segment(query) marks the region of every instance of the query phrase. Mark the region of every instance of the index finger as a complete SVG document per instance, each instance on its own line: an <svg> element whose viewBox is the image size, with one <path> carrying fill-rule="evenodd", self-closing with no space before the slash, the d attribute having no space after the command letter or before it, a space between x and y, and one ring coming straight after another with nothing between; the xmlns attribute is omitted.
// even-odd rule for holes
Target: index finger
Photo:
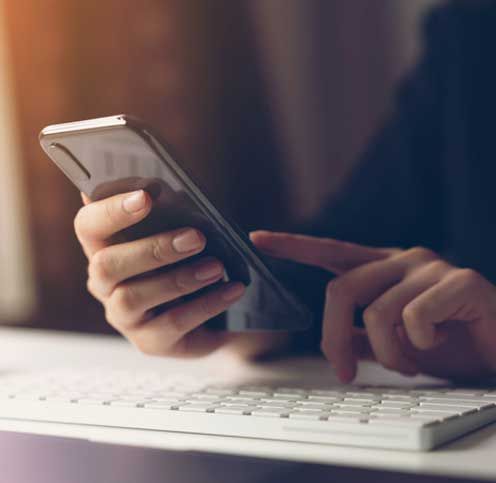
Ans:
<svg viewBox="0 0 496 483"><path fill-rule="evenodd" d="M251 233L252 242L263 251L278 258L290 259L300 263L324 268L338 275L353 269L364 264L388 258L395 250L389 249L380 249L332 239L266 231L258 231Z"/></svg>
<svg viewBox="0 0 496 483"><path fill-rule="evenodd" d="M143 189L138 191L116 195L108 198L87 204L81 208L76 217L74 222L76 234L83 247L86 254L89 257L105 246L108 239L120 231L135 224L145 218L150 212L152 203L148 194Z"/></svg>

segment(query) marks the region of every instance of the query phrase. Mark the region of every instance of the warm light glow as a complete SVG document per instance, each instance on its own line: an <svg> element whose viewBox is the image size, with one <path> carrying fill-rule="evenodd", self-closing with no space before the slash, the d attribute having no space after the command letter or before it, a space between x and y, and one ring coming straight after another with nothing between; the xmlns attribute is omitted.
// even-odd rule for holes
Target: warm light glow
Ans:
<svg viewBox="0 0 496 483"><path fill-rule="evenodd" d="M3 0L0 0L0 320L12 321L21 320L26 320L31 316L35 306L35 292L33 276L32 261L27 226L25 198L21 192L21 163L17 133L13 111L13 94L8 71L9 64L6 43L5 26L3 22L5 17Z"/></svg>

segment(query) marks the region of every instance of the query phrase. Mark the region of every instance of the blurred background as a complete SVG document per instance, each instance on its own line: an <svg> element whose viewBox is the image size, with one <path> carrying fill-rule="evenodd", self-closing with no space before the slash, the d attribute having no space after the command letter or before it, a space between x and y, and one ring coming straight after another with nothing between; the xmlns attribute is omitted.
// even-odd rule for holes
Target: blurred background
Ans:
<svg viewBox="0 0 496 483"><path fill-rule="evenodd" d="M86 292L86 263L73 233L73 217L82 203L76 190L40 150L37 135L44 125L121 113L135 114L155 126L172 145L187 169L198 179L219 206L230 213L243 228L283 228L311 218L325 198L338 190L373 133L378 129L390 109L395 82L410 68L419 50L419 21L436 0L143 0L139 2L128 0L0 0L0 323L90 331L108 331L99 305Z"/></svg>

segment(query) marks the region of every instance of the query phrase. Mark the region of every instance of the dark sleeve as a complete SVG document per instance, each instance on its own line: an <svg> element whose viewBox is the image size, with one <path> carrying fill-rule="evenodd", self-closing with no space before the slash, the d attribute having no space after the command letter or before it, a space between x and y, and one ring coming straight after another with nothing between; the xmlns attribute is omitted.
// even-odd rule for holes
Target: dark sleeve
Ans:
<svg viewBox="0 0 496 483"><path fill-rule="evenodd" d="M431 14L424 23L424 47L422 56L416 67L400 86L397 92L394 110L389 120L360 159L353 174L338 195L329 200L313 223L296 231L376 246L407 247L418 245L429 247L439 252L443 251L441 159L442 127L442 69L450 54L446 50L443 39L449 15L441 9ZM314 272L314 278L306 267L302 272L295 271L288 275L304 299L313 306L317 318L321 317L325 282L332 277L321 272ZM318 347L320 336L320 318L315 325L315 330L298 339L298 348Z"/></svg>
<svg viewBox="0 0 496 483"><path fill-rule="evenodd" d="M449 55L443 48L443 33L446 14L442 10L434 12L424 24L424 49L422 57L415 69L399 87L396 97L394 110L389 120L361 158L351 176L337 195L328 201L307 231L320 236L326 236L364 244L405 247L420 244L442 252L442 227L440 223L442 207L441 156L442 130L442 71Z"/></svg>

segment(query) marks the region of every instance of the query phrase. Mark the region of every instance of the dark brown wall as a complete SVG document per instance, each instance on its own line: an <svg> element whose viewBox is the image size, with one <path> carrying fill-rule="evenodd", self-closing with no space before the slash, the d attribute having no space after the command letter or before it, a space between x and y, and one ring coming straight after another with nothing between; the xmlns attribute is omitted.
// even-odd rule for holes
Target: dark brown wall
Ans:
<svg viewBox="0 0 496 483"><path fill-rule="evenodd" d="M73 234L72 220L81 203L78 193L41 152L36 138L43 125L126 112L142 117L162 131L189 170L196 175L218 203L246 227L267 226L282 221L284 199L278 176L277 155L271 137L270 119L252 46L252 31L243 11L244 2L179 0L146 0L139 2L128 0L64 0L28 1L6 0L6 9L23 153L27 175L26 181L34 241L37 284L41 302L35 324L92 330L104 326L101 308L87 294L85 289L86 263Z"/></svg>

